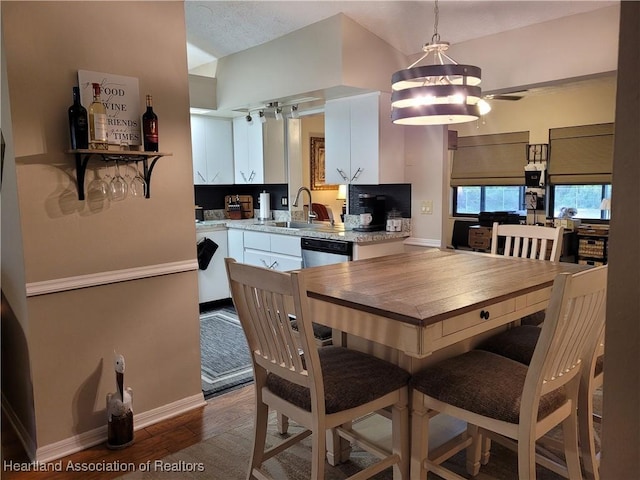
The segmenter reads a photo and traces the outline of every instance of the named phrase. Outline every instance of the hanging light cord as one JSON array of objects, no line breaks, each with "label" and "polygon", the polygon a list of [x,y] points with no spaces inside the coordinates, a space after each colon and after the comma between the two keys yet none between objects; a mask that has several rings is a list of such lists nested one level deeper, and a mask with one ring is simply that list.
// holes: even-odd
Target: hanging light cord
[{"label": "hanging light cord", "polygon": [[440,36],[438,32],[439,16],[439,9],[438,0],[435,0],[434,13],[435,18],[434,21],[434,33],[432,37],[432,42],[430,43],[439,43],[440,41]]}]

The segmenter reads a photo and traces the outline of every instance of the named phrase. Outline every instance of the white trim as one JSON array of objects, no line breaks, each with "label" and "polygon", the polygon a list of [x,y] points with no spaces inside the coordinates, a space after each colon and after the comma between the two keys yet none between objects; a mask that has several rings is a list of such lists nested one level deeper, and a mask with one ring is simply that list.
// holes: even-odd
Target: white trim
[{"label": "white trim", "polygon": [[[42,463],[49,462],[72,454],[104,442],[107,440],[107,425],[103,426],[36,449],[34,461]],[[139,430],[154,424],[181,414],[193,409],[206,405],[203,395],[204,394],[200,393],[134,416],[134,420],[135,430]]]},{"label": "white trim", "polygon": [[3,393],[0,393],[1,397],[1,405],[9,422],[14,429],[18,438],[29,458],[35,458],[36,443],[19,418],[8,400]]},{"label": "white trim", "polygon": [[26,288],[27,297],[53,293],[126,281],[170,274],[185,272],[199,269],[196,259],[191,259],[183,261],[137,267],[126,269],[96,273],[36,282],[27,283]]},{"label": "white trim", "polygon": [[442,242],[438,239],[427,239],[416,237],[408,237],[404,242],[405,245],[415,246],[440,248]]}]

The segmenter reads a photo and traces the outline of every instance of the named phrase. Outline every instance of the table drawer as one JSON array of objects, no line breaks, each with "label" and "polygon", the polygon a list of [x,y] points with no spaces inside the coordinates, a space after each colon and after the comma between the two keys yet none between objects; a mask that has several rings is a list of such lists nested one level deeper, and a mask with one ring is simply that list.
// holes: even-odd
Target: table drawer
[{"label": "table drawer", "polygon": [[488,307],[475,310],[448,320],[443,321],[442,328],[442,332],[443,336],[449,335],[485,322],[488,320],[492,320],[515,311],[516,302],[514,298]]}]

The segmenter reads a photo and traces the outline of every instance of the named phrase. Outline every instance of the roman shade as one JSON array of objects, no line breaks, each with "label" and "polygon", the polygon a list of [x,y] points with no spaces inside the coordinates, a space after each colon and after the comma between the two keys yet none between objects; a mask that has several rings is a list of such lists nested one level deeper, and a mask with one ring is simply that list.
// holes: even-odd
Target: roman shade
[{"label": "roman shade", "polygon": [[550,129],[549,133],[550,143],[550,153],[549,170],[550,182],[554,184],[588,184],[611,183],[612,179],[612,170],[614,135],[614,123],[609,123]]},{"label": "roman shade", "polygon": [[516,185],[524,185],[524,168],[527,163],[526,150],[529,139],[529,131],[464,137],[459,137],[457,148],[453,154],[453,163],[451,177],[451,186]]}]

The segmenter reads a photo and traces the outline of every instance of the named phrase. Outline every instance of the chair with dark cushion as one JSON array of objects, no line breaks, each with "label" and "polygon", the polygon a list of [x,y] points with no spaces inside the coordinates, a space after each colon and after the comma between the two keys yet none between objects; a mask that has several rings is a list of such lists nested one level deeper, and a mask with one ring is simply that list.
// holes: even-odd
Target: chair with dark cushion
[{"label": "chair with dark cushion", "polygon": [[[566,473],[570,479],[582,479],[578,448],[577,405],[583,365],[592,359],[604,324],[607,266],[602,266],[574,274],[561,274],[555,279],[546,318],[528,366],[506,357],[484,350],[474,350],[427,367],[412,377],[412,436],[411,475],[413,479],[425,479],[428,470],[446,478],[460,478],[442,466],[443,462],[462,449],[467,448],[467,468],[473,476],[479,472],[481,460],[485,464],[490,457],[481,455],[482,439],[499,437],[506,443],[512,443],[518,454],[518,470],[520,478],[536,479],[536,441],[557,425],[562,425]],[[430,417],[443,413],[466,421],[470,426],[459,442],[446,445],[447,451],[429,452],[428,428]]]},{"label": "chair with dark cushion", "polygon": [[[603,385],[604,343],[604,332],[602,332],[596,349],[587,367],[583,369],[579,390],[578,403],[579,442],[586,478],[599,480],[599,454],[596,449],[595,434],[593,422],[601,423],[602,417],[593,412],[593,396],[595,391]],[[541,328],[529,325],[521,325],[509,329],[491,337],[479,345],[478,348],[512,359],[526,365],[530,364],[535,349],[541,332]],[[547,439],[546,444],[558,449],[557,442]],[[487,455],[488,445],[484,445],[484,455]]]},{"label": "chair with dark cushion", "polygon": [[[409,466],[408,385],[410,374],[396,365],[366,354],[342,347],[333,346],[318,348],[314,338],[311,316],[304,283],[305,271],[283,272],[238,263],[227,257],[226,265],[233,301],[248,342],[253,364],[256,401],[256,416],[253,447],[248,478],[269,478],[263,462],[310,435],[312,439],[311,479],[324,478],[327,430],[332,429],[341,437],[349,441],[357,441],[358,445],[381,459],[357,473],[357,478],[368,478],[393,465],[394,478],[408,478]],[[391,408],[392,451],[388,452],[351,428],[351,421],[386,408]],[[304,430],[265,451],[266,434],[269,409],[275,410],[303,426]],[[290,319],[291,314],[296,318],[299,334],[293,331]]]}]

